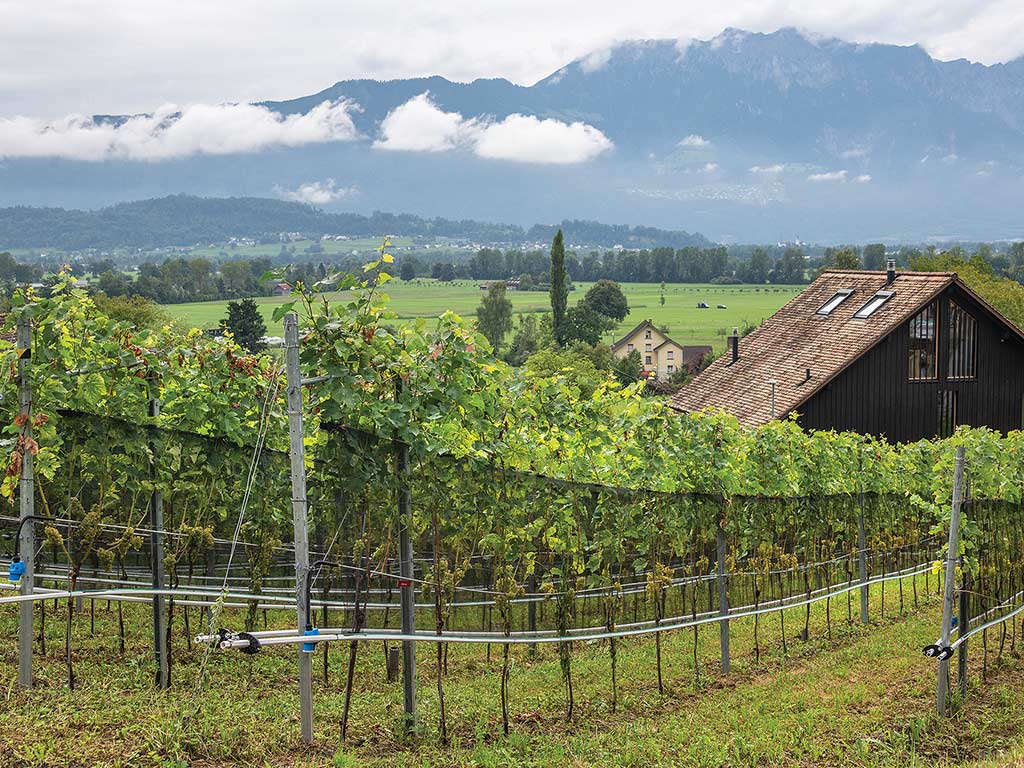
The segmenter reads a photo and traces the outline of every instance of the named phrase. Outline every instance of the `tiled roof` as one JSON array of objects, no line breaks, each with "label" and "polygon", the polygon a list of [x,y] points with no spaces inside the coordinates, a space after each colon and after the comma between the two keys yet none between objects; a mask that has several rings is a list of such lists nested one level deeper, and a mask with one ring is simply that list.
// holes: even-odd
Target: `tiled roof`
[{"label": "tiled roof", "polygon": [[[775,413],[779,418],[795,409],[842,371],[914,314],[953,282],[965,288],[953,273],[898,273],[892,284],[886,285],[886,273],[869,271],[827,271],[750,334],[739,340],[739,359],[731,364],[731,352],[727,351],[674,396],[671,405],[678,410],[690,412],[710,408],[719,408],[734,414],[742,424],[752,426],[768,422],[771,418],[769,378],[776,380]],[[879,290],[893,291],[893,296],[867,319],[856,319],[853,315]],[[853,293],[826,317],[815,313],[839,291],[852,289]],[[805,379],[808,368],[812,378]]]}]

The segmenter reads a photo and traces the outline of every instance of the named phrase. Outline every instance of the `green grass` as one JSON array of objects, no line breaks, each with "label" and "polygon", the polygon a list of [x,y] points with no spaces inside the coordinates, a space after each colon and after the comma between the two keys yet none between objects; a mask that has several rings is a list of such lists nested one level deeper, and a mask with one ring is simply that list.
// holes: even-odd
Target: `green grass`
[{"label": "green grass", "polygon": [[[761,618],[761,661],[754,661],[751,619],[732,623],[733,672],[727,676],[718,671],[717,632],[713,625],[699,631],[695,669],[692,630],[664,634],[665,694],[657,693],[652,639],[619,641],[619,711],[610,712],[608,647],[604,643],[577,644],[572,661],[578,711],[567,723],[556,648],[546,646],[536,660],[515,648],[510,682],[511,736],[502,735],[498,696],[501,648],[452,646],[445,685],[451,746],[438,743],[434,647],[423,643],[418,658],[420,734],[411,740],[400,735],[401,686],[384,682],[381,644],[361,644],[347,745],[338,744],[347,645],[330,646],[330,682],[322,682],[320,653],[314,659],[315,745],[305,748],[298,738],[295,649],[269,648],[252,658],[225,651],[211,654],[202,692],[195,688],[203,651],[186,649],[180,617],[174,628],[174,686],[167,692],[153,691],[146,606],[127,606],[129,633],[125,655],[118,652],[115,610],[96,602],[96,636],[90,636],[88,614],[75,617],[74,642],[78,687],[71,693],[63,685],[61,617],[49,606],[47,657],[36,665],[37,689],[26,693],[15,688],[15,610],[0,608],[0,759],[12,765],[209,766],[231,765],[446,766],[888,766],[1005,765],[1004,749],[1019,757],[1024,741],[1024,667],[1007,650],[998,663],[990,641],[988,682],[980,682],[981,642],[973,643],[971,695],[952,719],[942,721],[933,714],[936,666],[919,649],[934,639],[939,620],[939,600],[932,594],[915,611],[909,598],[901,615],[890,592],[887,616],[881,618],[877,587],[871,601],[875,625],[846,624],[844,599],[833,601],[830,640],[820,603],[812,613],[809,641],[798,640],[802,609],[787,612],[788,656],[782,656],[778,616]],[[287,626],[294,618],[283,612],[270,614],[270,626]],[[242,611],[234,611],[222,623],[239,627]]]},{"label": "green grass", "polygon": [[[800,290],[802,286],[733,286],[674,284],[665,286],[665,306],[660,303],[660,285],[652,283],[628,283],[623,285],[631,310],[630,314],[606,340],[612,340],[649,317],[660,327],[667,328],[671,337],[683,344],[712,344],[718,351],[725,346],[725,336],[733,327],[751,323],[760,323]],[[417,318],[435,318],[448,308],[465,318],[474,318],[484,292],[480,290],[478,281],[457,281],[447,284],[420,278],[413,282],[394,281],[386,291],[392,298],[391,306],[401,320],[408,321]],[[225,301],[168,305],[164,308],[173,316],[187,324],[204,328],[216,328],[227,313]],[[508,292],[516,312],[546,312],[551,308],[547,292],[524,292]],[[271,335],[280,335],[280,327],[271,318],[274,308],[289,299],[275,297],[256,299]],[[580,283],[570,297],[570,305],[581,299],[590,284]],[[711,309],[696,309],[701,300],[709,305]],[[341,293],[327,294],[332,301],[343,297]],[[718,304],[726,304],[727,310],[715,309]]]}]

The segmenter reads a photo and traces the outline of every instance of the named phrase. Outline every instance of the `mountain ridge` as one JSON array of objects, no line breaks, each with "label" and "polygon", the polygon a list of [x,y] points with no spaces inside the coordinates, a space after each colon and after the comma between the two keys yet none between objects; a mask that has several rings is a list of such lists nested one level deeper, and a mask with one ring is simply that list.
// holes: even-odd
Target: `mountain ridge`
[{"label": "mountain ridge", "polygon": [[[939,234],[967,240],[1022,236],[1024,227],[1017,212],[1024,192],[1024,56],[999,64],[935,60],[921,46],[847,42],[836,38],[814,38],[790,27],[764,34],[729,28],[710,40],[625,41],[581,56],[528,86],[495,77],[459,82],[440,77],[340,80],[312,95],[256,103],[283,116],[304,116],[325,102],[348,102],[353,135],[298,146],[286,144],[233,154],[196,152],[184,157],[151,162],[113,158],[91,163],[65,158],[10,157],[0,163],[0,203],[87,207],[178,192],[211,196],[295,197],[304,185],[334,183],[345,193],[319,194],[328,209],[338,211],[411,210],[422,216],[508,221],[527,228],[534,221],[572,219],[645,221],[664,229],[697,229],[720,241],[811,239],[820,241],[921,240]],[[448,131],[420,144],[384,141],[388,118],[417,99],[418,111],[404,125],[418,142],[429,128]],[[536,150],[554,131],[556,141],[549,151]],[[568,142],[589,142],[584,151],[572,152]],[[484,147],[479,132],[493,128]]]}]

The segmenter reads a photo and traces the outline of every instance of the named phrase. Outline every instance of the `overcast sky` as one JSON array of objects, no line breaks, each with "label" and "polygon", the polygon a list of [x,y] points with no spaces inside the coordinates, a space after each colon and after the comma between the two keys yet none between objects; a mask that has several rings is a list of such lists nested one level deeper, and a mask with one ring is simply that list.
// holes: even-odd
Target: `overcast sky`
[{"label": "overcast sky", "polygon": [[984,64],[1010,60],[1024,53],[1024,0],[666,0],[658,2],[523,0],[189,0],[0,0],[0,117],[20,115],[51,119],[71,113],[128,113],[153,110],[166,103],[185,104],[291,98],[317,91],[345,78],[391,78],[438,74],[457,80],[499,76],[524,84],[532,83],[571,60],[621,40],[633,38],[710,39],[728,25],[761,32],[794,25],[811,34],[835,36],[858,42],[920,43],[937,59],[967,58]]}]

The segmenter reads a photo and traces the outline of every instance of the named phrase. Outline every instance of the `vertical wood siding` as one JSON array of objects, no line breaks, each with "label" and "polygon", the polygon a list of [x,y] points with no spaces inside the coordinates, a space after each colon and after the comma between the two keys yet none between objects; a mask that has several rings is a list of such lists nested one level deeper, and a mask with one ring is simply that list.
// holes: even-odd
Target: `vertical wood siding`
[{"label": "vertical wood siding", "polygon": [[[968,296],[953,285],[939,298],[937,380],[908,382],[909,324],[905,322],[798,409],[800,424],[806,428],[846,430],[884,436],[893,441],[905,442],[936,436],[940,429],[940,391],[949,390],[957,392],[957,423],[995,428],[1003,432],[1021,428],[1024,405],[1024,346],[1018,337],[992,318]],[[948,354],[949,302],[950,298],[977,319],[977,377],[970,380],[948,378]]]}]

